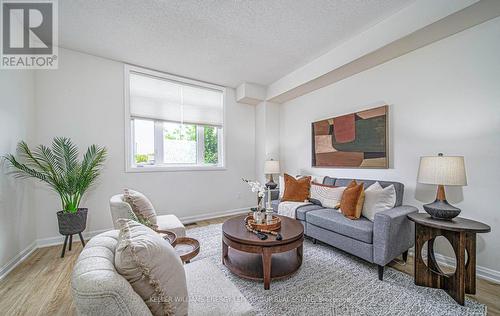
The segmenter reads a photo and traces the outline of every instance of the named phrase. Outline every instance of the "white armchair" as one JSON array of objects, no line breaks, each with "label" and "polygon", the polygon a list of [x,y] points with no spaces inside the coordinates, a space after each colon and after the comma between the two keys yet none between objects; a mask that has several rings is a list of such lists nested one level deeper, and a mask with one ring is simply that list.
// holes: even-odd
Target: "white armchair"
[{"label": "white armchair", "polygon": [[[110,202],[110,209],[112,217],[113,223],[115,229],[119,229],[116,222],[119,218],[130,218],[130,213],[133,213],[131,207],[128,203],[124,201],[124,197],[122,193],[111,197]],[[183,237],[186,235],[184,226],[176,216],[172,214],[167,215],[157,215],[157,224],[159,230],[167,230],[172,231],[179,237]]]}]

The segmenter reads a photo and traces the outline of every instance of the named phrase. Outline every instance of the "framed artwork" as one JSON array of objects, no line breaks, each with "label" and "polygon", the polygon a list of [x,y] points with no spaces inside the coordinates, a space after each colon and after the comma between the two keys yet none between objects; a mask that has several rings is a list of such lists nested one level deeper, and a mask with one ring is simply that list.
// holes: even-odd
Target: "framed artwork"
[{"label": "framed artwork", "polygon": [[383,106],[323,120],[312,123],[312,167],[370,168],[389,168],[387,130],[388,132],[388,105]]}]

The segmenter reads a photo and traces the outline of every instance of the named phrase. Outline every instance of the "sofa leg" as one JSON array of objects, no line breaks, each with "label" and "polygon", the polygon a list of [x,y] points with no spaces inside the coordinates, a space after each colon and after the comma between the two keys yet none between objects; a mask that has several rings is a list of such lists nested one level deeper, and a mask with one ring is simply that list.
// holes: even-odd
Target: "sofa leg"
[{"label": "sofa leg", "polygon": [[378,277],[381,282],[383,280],[384,266],[378,265]]},{"label": "sofa leg", "polygon": [[403,251],[402,258],[403,260],[406,264],[408,255],[408,250],[404,252]]},{"label": "sofa leg", "polygon": [[316,242],[318,241],[314,238],[312,238],[313,245],[314,244],[318,243]]}]

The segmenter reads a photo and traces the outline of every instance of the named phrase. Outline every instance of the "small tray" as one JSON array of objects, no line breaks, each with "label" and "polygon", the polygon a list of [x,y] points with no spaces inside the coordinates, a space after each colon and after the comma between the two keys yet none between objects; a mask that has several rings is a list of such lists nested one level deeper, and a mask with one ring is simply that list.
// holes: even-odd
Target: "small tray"
[{"label": "small tray", "polygon": [[260,230],[278,231],[281,227],[281,220],[278,216],[272,215],[272,219],[270,223],[269,224],[264,221],[262,224],[256,224],[254,220],[252,215],[250,215],[245,218],[245,222],[247,222],[253,229]]},{"label": "small tray", "polygon": [[187,263],[192,259],[198,254],[200,249],[200,245],[198,241],[195,239],[188,237],[178,237],[177,240],[175,247],[174,247],[176,252],[180,257],[183,262]]},{"label": "small tray", "polygon": [[161,237],[167,241],[174,247],[176,246],[177,240],[177,236],[174,232],[166,230],[156,230],[156,232],[160,234]]}]

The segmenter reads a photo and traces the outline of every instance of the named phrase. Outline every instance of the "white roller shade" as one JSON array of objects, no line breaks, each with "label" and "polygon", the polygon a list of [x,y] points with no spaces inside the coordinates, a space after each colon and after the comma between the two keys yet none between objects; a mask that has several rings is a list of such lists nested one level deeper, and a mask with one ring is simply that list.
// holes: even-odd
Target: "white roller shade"
[{"label": "white roller shade", "polygon": [[130,108],[131,116],[192,124],[222,126],[223,122],[223,95],[222,91],[207,88],[199,86],[195,86],[156,77],[149,76],[136,73],[130,73]]}]

